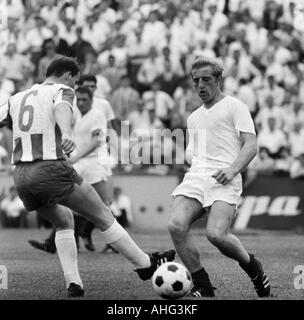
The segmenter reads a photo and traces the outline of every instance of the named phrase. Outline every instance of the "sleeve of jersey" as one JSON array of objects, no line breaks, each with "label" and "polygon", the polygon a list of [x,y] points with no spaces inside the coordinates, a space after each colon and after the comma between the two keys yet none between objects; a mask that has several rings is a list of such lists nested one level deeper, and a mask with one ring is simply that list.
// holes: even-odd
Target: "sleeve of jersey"
[{"label": "sleeve of jersey", "polygon": [[11,117],[9,113],[9,105],[10,107],[9,101],[8,103],[1,106],[0,107],[0,128],[5,126],[9,126],[7,127],[12,128],[12,121]]},{"label": "sleeve of jersey", "polygon": [[240,102],[237,102],[234,109],[233,116],[233,122],[235,129],[239,131],[239,132],[250,133],[256,135],[256,133],[254,123],[248,108],[247,105],[244,104]]},{"label": "sleeve of jersey", "polygon": [[55,107],[59,104],[64,103],[69,105],[72,111],[73,111],[73,106],[75,98],[75,93],[73,89],[69,88],[62,88],[55,94],[54,99],[54,107]]}]

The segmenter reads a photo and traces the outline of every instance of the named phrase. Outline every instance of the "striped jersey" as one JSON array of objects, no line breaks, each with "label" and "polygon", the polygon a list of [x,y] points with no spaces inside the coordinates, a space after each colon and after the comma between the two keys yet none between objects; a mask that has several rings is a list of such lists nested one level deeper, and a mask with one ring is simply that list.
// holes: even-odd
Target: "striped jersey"
[{"label": "striped jersey", "polygon": [[42,84],[37,84],[25,91],[18,93],[10,98],[7,107],[7,115],[5,120],[3,116],[4,111],[0,112],[0,127],[2,118],[2,124],[10,125],[13,130],[13,150],[12,161],[14,165],[25,162],[33,162],[39,160],[60,160],[65,158],[61,145],[61,131],[55,120],[55,107],[60,103],[67,103],[73,111],[73,104],[75,96],[74,90],[69,87],[62,84],[50,83],[44,83]]}]

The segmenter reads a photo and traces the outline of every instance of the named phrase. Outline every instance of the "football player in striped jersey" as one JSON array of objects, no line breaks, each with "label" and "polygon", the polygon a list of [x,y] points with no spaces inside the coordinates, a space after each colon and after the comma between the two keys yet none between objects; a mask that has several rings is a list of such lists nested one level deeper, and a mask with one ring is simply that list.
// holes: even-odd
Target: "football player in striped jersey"
[{"label": "football player in striped jersey", "polygon": [[133,264],[137,273],[142,280],[150,279],[158,266],[164,262],[174,260],[175,254],[174,250],[149,255],[142,251],[123,228],[119,225],[113,216],[110,209],[100,198],[92,186],[84,182],[82,178],[68,162],[65,157],[74,151],[76,146],[72,136],[73,103],[75,96],[73,88],[79,77],[79,66],[72,58],[61,57],[54,60],[47,69],[47,80],[42,84],[37,84],[28,90],[18,93],[9,99],[9,103],[0,110],[0,126],[8,125],[13,129],[13,145],[14,181],[20,198],[28,211],[36,210],[40,215],[48,220],[56,226],[56,247],[64,275],[69,297],[80,297],[84,295],[83,285],[78,270],[77,251],[74,233],[74,221],[71,209],[93,222],[104,237],[105,241],[110,244]]}]

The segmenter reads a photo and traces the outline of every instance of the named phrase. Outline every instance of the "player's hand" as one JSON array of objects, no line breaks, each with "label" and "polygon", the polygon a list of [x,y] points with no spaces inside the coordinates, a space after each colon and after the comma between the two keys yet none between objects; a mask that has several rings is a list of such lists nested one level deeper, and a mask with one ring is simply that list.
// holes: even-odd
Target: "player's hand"
[{"label": "player's hand", "polygon": [[226,168],[228,169],[223,169],[219,170],[214,174],[211,176],[216,179],[220,184],[225,185],[231,182],[235,176],[236,175],[232,169],[230,168]]},{"label": "player's hand", "polygon": [[76,146],[76,145],[71,136],[67,135],[63,135],[62,138],[62,148],[65,154],[69,157],[70,154],[75,150]]}]

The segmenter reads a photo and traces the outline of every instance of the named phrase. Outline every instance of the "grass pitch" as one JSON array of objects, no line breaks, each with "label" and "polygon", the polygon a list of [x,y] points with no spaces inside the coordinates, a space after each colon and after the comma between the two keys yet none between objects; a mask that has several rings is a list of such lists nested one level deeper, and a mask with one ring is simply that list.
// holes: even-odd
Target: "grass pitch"
[{"label": "grass pitch", "polygon": [[[48,234],[49,230],[10,230],[0,229],[0,265],[5,265],[8,270],[8,290],[0,290],[0,300],[26,300],[30,299],[45,300],[59,300],[66,299],[66,294],[63,276],[57,255],[48,254],[34,249],[26,242],[30,239],[43,240]],[[144,282],[140,281],[129,262],[119,254],[101,254],[104,244],[100,234],[95,229],[93,238],[96,245],[96,252],[90,253],[82,246],[79,255],[79,264],[80,272],[86,291],[85,299],[96,300],[155,300],[159,299],[154,292],[150,281]],[[239,234],[240,239],[248,250],[256,255],[262,262],[271,282],[273,299],[304,299],[304,290],[295,290],[294,285],[294,267],[298,265],[304,265],[304,236],[297,234],[266,232]],[[194,237],[199,247],[202,259],[213,283],[217,287],[215,299],[242,300],[258,299],[251,283],[245,274],[239,267],[237,263],[221,255],[206,239],[202,231],[194,230]],[[159,251],[173,247],[168,233],[157,233],[141,234],[131,233],[132,236],[145,251]],[[178,257],[177,262],[181,262]]]}]

